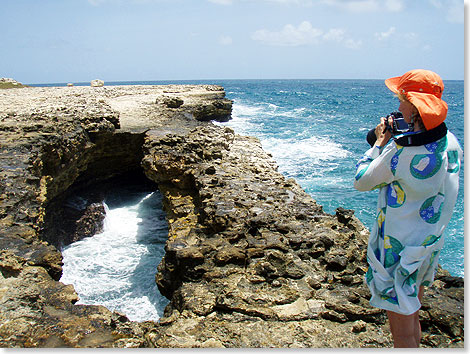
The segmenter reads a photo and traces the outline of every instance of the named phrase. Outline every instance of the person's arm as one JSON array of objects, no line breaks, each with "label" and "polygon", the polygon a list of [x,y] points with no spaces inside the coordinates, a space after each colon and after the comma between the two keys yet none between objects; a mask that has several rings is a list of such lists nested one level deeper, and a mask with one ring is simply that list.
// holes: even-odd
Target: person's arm
[{"label": "person's arm", "polygon": [[364,155],[358,162],[356,166],[356,172],[354,186],[358,191],[369,191],[390,183],[395,179],[391,169],[391,161],[397,150],[395,144],[390,145],[384,149],[384,147],[389,141],[391,136],[390,132],[385,131],[384,117],[376,128],[377,141],[373,147],[367,151]]}]

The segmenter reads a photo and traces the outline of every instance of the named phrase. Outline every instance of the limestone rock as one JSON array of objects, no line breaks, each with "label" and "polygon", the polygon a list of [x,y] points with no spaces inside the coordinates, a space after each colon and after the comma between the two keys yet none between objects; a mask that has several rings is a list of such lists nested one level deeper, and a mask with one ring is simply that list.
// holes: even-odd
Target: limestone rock
[{"label": "limestone rock", "polygon": [[0,89],[17,88],[19,88],[26,87],[26,86],[19,82],[11,78],[0,78]]},{"label": "limestone rock", "polygon": [[166,96],[161,99],[157,100],[157,102],[160,102],[161,101],[166,107],[171,108],[178,108],[183,105],[184,101],[181,98],[177,97],[170,97]]},{"label": "limestone rock", "polygon": [[232,101],[227,99],[221,99],[210,103],[198,105],[193,112],[195,118],[200,121],[205,121],[214,120],[218,121],[223,122],[230,120],[231,115]]},{"label": "limestone rock", "polygon": [[90,237],[103,231],[103,222],[105,218],[105,210],[103,204],[99,203],[93,203],[87,207],[80,218],[76,222],[76,227],[72,237],[72,242],[78,241],[86,237]]},{"label": "limestone rock", "polygon": [[91,87],[103,87],[104,85],[104,81],[97,79],[95,79],[90,82]]}]

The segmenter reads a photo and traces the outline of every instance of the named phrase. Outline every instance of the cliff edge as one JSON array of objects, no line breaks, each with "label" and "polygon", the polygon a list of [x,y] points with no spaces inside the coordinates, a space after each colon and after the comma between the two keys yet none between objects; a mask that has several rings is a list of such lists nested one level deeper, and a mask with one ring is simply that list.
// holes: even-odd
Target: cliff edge
[{"label": "cliff edge", "polygon": [[[276,163],[255,138],[237,135],[231,129],[214,125],[210,120],[227,121],[230,117],[232,104],[221,86],[168,85],[164,86],[128,86],[29,88],[0,91],[0,347],[391,347],[392,343],[384,312],[368,305],[369,292],[362,279],[367,268],[365,256],[368,232],[351,210],[338,209],[335,215],[328,214],[293,180],[287,179],[277,171]],[[62,260],[59,248],[72,241],[57,224],[62,217],[62,203],[72,191],[85,190],[95,184],[137,169],[157,184],[163,196],[169,229],[164,258],[155,271],[157,286],[170,301],[160,322],[131,322],[123,315],[100,306],[74,305],[79,299],[72,286],[61,284]],[[432,286],[427,289],[420,316],[423,329],[422,347],[464,347],[464,279],[452,277],[441,268]]]}]

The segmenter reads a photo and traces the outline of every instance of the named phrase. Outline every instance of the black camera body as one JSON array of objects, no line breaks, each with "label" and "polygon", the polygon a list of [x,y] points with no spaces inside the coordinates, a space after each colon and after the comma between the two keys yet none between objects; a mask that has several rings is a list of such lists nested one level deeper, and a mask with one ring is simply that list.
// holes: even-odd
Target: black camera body
[{"label": "black camera body", "polygon": [[[410,125],[405,121],[401,112],[395,111],[397,112],[393,112],[386,116],[385,120],[386,130],[390,131],[393,136],[394,136],[410,131]],[[374,145],[377,139],[375,133],[375,128],[369,131],[367,135],[367,142],[372,146]],[[393,120],[391,126],[388,121],[391,116]]]},{"label": "black camera body", "polygon": [[[396,135],[401,134],[410,130],[409,124],[405,121],[401,112],[393,112],[388,115],[387,116],[385,120],[386,130],[388,130],[393,134],[391,135]],[[392,125],[389,125],[389,117],[392,117],[393,121],[392,120]]]}]

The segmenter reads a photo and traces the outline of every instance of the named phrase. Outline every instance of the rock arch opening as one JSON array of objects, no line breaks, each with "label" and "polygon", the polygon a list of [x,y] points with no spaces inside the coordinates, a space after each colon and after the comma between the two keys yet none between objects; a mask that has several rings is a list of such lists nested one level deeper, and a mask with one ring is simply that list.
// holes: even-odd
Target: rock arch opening
[{"label": "rock arch opening", "polygon": [[[164,254],[164,246],[169,233],[158,185],[146,177],[141,166],[143,155],[144,134],[119,133],[91,134],[88,147],[79,152],[85,164],[79,166],[69,163],[68,168],[60,169],[48,163],[47,153],[43,154],[45,166],[43,170],[52,173],[50,189],[54,195],[45,207],[44,226],[40,235],[43,240],[55,246],[62,253],[63,264],[60,282],[74,285],[79,298],[78,304],[101,305],[125,314],[129,319],[139,321],[160,319],[168,300],[160,294],[155,281],[157,267]],[[54,150],[49,148],[51,155]]]}]

